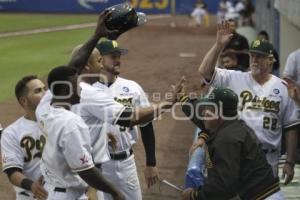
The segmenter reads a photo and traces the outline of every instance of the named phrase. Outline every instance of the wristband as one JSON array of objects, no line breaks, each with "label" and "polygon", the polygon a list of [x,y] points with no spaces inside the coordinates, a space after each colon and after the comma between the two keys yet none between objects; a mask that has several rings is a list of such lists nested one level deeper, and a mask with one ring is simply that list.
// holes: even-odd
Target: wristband
[{"label": "wristband", "polygon": [[193,190],[191,194],[191,198],[189,199],[193,200],[196,200],[198,196],[198,191]]},{"label": "wristband", "polygon": [[31,191],[31,187],[34,182],[32,180],[25,178],[24,178],[21,183],[21,187],[24,189]]},{"label": "wristband", "polygon": [[205,141],[207,141],[209,137],[210,136],[206,133],[203,132],[199,133],[198,138],[198,139],[202,139],[201,138]]},{"label": "wristband", "polygon": [[189,99],[190,98],[186,95],[182,96],[179,100],[182,104],[188,101]]}]

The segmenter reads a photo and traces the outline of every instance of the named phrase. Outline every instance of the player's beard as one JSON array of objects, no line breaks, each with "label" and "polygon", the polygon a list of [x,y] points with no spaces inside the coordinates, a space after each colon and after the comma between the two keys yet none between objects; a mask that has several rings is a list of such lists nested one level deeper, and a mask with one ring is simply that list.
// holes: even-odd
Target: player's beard
[{"label": "player's beard", "polygon": [[256,64],[250,64],[250,68],[252,75],[257,75],[261,74],[262,71],[261,71],[260,67]]},{"label": "player's beard", "polygon": [[120,73],[120,63],[118,63],[118,64],[105,67],[105,70],[109,73],[113,75],[119,75]]},{"label": "player's beard", "polygon": [[35,110],[38,104],[37,103],[33,101],[28,98],[27,99],[27,103],[28,101],[27,106],[28,108],[33,111]]},{"label": "player's beard", "polygon": [[119,65],[115,65],[113,68],[113,70],[112,74],[117,75],[121,74],[120,73],[120,63]]}]

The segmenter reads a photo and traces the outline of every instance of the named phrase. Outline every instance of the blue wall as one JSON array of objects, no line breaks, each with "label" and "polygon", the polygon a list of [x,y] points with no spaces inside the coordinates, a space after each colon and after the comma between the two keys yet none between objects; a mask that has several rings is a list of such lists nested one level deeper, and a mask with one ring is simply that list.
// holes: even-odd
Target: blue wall
[{"label": "blue wall", "polygon": [[[57,12],[66,13],[98,13],[104,9],[113,5],[124,2],[124,0],[0,0],[0,11],[11,12],[44,12],[53,13]],[[158,14],[171,13],[171,0],[129,0],[137,10],[144,12],[148,14]],[[191,12],[195,4],[196,0],[176,0],[176,13],[183,14],[187,14]],[[208,10],[213,13],[217,12],[218,4],[219,0],[205,0],[208,6]]]},{"label": "blue wall", "polygon": [[[119,3],[123,3],[125,0],[0,0],[0,11],[31,12],[46,12],[50,13],[54,12],[75,13],[98,13],[106,8]],[[141,11],[148,13],[154,13],[152,14],[161,13],[170,13],[171,11],[170,0],[131,0],[132,4]]]},{"label": "blue wall", "polygon": [[[196,0],[176,0],[176,12],[180,14],[186,14],[191,13],[193,9],[196,2]],[[218,5],[220,0],[205,0],[203,1],[207,4],[207,8],[210,13],[216,13],[218,10]]]}]

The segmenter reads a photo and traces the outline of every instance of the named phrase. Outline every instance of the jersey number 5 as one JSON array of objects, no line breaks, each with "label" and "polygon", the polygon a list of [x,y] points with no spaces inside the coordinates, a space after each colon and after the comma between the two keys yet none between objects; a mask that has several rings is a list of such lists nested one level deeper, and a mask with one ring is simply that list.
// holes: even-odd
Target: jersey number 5
[{"label": "jersey number 5", "polygon": [[[24,158],[24,162],[30,162],[32,159],[37,158],[41,158],[43,149],[46,142],[46,138],[42,135],[39,137],[41,138],[36,140],[30,136],[23,137],[20,143],[21,147],[25,149],[27,155],[28,156]],[[32,156],[34,148],[35,149],[37,150],[35,154],[33,155]]]}]

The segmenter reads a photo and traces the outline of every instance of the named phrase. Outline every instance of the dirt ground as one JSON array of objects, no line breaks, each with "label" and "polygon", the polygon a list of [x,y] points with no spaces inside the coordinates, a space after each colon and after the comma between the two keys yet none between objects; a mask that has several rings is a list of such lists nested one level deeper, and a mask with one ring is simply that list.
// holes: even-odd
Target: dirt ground
[{"label": "dirt ground", "polygon": [[[188,91],[195,92],[198,88],[199,77],[197,73],[197,69],[203,57],[213,42],[216,28],[215,23],[208,28],[194,27],[188,27],[188,17],[175,17],[150,21],[146,26],[138,28],[127,33],[120,38],[120,46],[129,49],[129,55],[122,57],[122,70],[121,75],[126,78],[135,80],[141,85],[152,100],[160,94],[162,97],[169,89],[171,84],[174,84],[184,74],[188,80],[187,84]],[[156,147],[157,165],[159,169],[161,178],[165,179],[176,185],[183,185],[186,166],[188,161],[188,149],[191,144],[194,133],[194,127],[192,123],[188,121],[176,120],[172,118],[170,113],[162,115],[162,119],[154,121],[156,136]],[[140,181],[142,186],[143,196],[143,200],[158,200],[156,199],[169,200],[180,199],[180,194],[174,190],[168,188],[163,186],[160,191],[158,185],[151,188],[147,189],[143,175],[143,170],[145,166],[145,155],[141,139],[135,147],[135,156],[137,163]],[[14,121],[23,112],[14,99],[0,105],[0,121],[4,127]],[[14,192],[5,175],[1,171],[0,176],[0,200],[10,200],[14,199]],[[182,116],[181,110],[177,107],[176,112],[177,116]],[[185,57],[179,57],[180,54]]]}]

